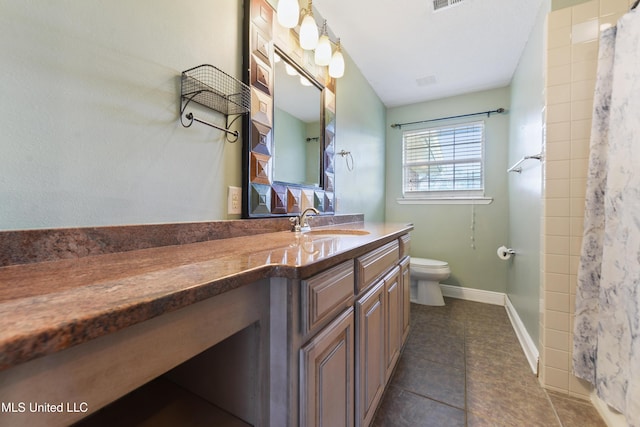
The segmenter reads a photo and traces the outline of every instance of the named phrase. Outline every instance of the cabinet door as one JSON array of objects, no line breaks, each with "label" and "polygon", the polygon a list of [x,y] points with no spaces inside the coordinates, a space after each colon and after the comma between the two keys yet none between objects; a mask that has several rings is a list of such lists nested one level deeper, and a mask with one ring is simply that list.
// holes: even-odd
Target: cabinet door
[{"label": "cabinet door", "polygon": [[400,283],[400,269],[397,265],[384,279],[385,287],[385,357],[386,369],[385,379],[387,382],[399,357],[401,345],[403,316],[402,309],[402,291]]},{"label": "cabinet door", "polygon": [[300,350],[300,426],[322,426],[327,427],[354,426],[354,321],[353,308],[349,308],[323,330]]},{"label": "cabinet door", "polygon": [[401,277],[400,281],[402,293],[402,344],[405,343],[408,336],[410,324],[410,259],[407,255],[400,263],[401,273]]},{"label": "cabinet door", "polygon": [[356,303],[356,426],[369,426],[372,420],[383,393],[385,385],[385,348],[384,344],[385,338],[385,309],[384,305],[385,295],[384,280],[380,280],[362,297]]}]

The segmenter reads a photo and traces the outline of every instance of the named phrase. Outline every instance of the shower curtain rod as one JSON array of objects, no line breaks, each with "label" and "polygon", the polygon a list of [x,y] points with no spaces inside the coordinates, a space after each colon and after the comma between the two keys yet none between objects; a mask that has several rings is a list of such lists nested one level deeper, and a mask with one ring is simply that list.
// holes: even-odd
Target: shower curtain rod
[{"label": "shower curtain rod", "polygon": [[502,113],[506,110],[503,108],[499,108],[495,110],[466,114],[439,118],[433,119],[424,120],[412,122],[391,124],[391,128],[400,128],[405,125],[409,125],[437,121],[458,118],[473,116],[486,114],[489,118],[491,113]]}]

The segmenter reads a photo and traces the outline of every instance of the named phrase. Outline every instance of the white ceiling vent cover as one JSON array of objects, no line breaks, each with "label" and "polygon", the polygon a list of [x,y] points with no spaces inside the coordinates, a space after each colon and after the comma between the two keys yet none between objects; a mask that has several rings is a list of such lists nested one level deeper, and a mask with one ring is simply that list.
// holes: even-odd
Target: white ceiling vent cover
[{"label": "white ceiling vent cover", "polygon": [[463,2],[465,0],[433,0],[434,12],[437,11],[450,7]]}]

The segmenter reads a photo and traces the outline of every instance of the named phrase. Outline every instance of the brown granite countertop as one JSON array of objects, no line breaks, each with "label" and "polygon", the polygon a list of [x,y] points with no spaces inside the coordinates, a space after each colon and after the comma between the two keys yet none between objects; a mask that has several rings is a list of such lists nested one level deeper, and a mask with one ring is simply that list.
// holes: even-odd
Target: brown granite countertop
[{"label": "brown granite countertop", "polygon": [[303,234],[284,231],[171,246],[166,246],[71,259],[0,267],[0,370],[70,347],[268,277],[306,278],[341,262],[361,255],[412,230],[411,224],[353,223],[321,229],[346,229],[367,230],[369,234]]}]

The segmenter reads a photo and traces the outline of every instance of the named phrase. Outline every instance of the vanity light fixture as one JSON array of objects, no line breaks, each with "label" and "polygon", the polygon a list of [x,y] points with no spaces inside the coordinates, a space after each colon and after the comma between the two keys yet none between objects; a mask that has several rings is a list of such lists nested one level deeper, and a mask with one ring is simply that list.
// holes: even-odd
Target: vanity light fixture
[{"label": "vanity light fixture", "polygon": [[319,39],[318,44],[315,50],[314,60],[317,65],[322,66],[326,66],[330,64],[332,54],[331,43],[328,37],[326,19],[323,24],[322,31],[321,35]]},{"label": "vanity light fixture", "polygon": [[[301,15],[303,16],[299,31],[299,44],[302,49],[307,50],[315,50],[314,55],[314,61],[317,66],[329,66],[329,75],[333,78],[339,78],[343,76],[345,66],[344,57],[341,51],[340,40],[338,39],[336,50],[332,56],[332,48],[327,29],[327,21],[324,20],[320,36],[318,35],[319,31],[313,13],[313,7],[312,0],[308,0],[308,8],[301,11],[297,0],[279,0],[277,7],[277,20],[280,25],[286,28],[292,29],[297,26]],[[290,72],[288,69],[288,74],[295,75]]]},{"label": "vanity light fixture", "polygon": [[338,38],[337,42],[337,46],[335,51],[331,59],[329,66],[329,75],[334,78],[339,78],[343,77],[345,68],[345,64],[344,57],[341,51],[340,39]]},{"label": "vanity light fixture", "polygon": [[298,3],[298,0],[279,0],[277,7],[277,19],[280,24],[281,25],[286,28],[294,28],[298,23],[300,11]]},{"label": "vanity light fixture", "polygon": [[300,27],[299,42],[301,47],[305,50],[312,50],[316,48],[319,39],[318,28],[313,15],[313,9],[312,0],[309,0],[308,5],[308,9],[303,9],[301,13],[305,14]]}]

